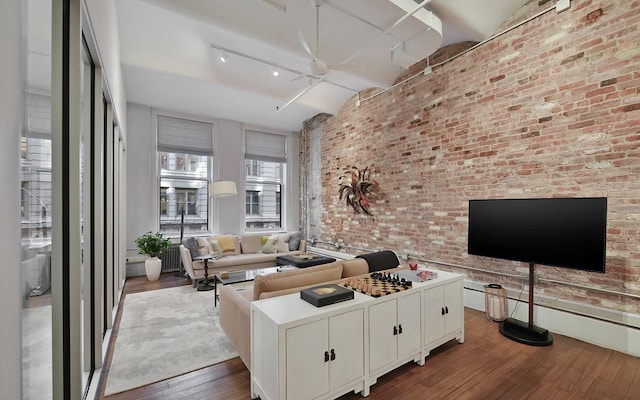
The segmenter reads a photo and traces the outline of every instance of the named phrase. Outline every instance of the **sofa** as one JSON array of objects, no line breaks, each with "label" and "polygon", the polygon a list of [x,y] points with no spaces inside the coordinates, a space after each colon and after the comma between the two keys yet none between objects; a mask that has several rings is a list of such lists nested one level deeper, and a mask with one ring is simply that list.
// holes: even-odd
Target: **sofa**
[{"label": "sofa", "polygon": [[367,274],[371,272],[392,270],[400,267],[400,263],[396,255],[392,251],[387,250],[354,257],[349,260],[338,260],[334,262],[302,269],[286,271],[262,276],[257,276],[253,284],[239,289],[231,285],[222,286],[219,290],[219,306],[220,325],[248,369],[251,370],[250,310],[252,301],[274,297],[297,292],[305,288],[327,283],[334,283],[345,278]]},{"label": "sofa", "polygon": [[204,262],[199,260],[193,260],[192,255],[216,254],[220,256],[207,261],[208,273],[210,277],[221,271],[231,271],[264,268],[276,266],[276,256],[304,253],[306,247],[306,243],[298,232],[292,233],[282,233],[271,235],[252,234],[236,235],[216,235],[209,237],[194,237],[186,238],[180,246],[180,254],[183,267],[192,280],[195,288],[198,281],[204,278]]}]

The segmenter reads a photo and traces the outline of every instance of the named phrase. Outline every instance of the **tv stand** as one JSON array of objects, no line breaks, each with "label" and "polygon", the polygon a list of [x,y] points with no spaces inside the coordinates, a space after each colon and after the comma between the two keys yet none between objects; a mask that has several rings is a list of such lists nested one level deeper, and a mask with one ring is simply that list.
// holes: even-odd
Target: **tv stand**
[{"label": "tv stand", "polygon": [[534,299],[535,267],[533,263],[529,263],[529,322],[527,323],[513,318],[509,318],[499,324],[499,330],[502,335],[512,340],[525,344],[535,346],[547,346],[553,344],[553,337],[547,330],[534,325],[533,320]]},{"label": "tv stand", "polygon": [[513,340],[524,344],[536,346],[546,346],[552,344],[553,338],[551,334],[547,330],[534,325],[530,328],[528,323],[511,318],[508,319],[500,323],[499,330],[502,335]]}]

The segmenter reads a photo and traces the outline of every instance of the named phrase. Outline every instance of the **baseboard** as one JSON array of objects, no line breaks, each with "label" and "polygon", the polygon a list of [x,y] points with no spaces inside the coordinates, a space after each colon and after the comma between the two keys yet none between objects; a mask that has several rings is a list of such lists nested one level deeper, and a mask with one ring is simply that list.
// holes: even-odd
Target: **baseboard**
[{"label": "baseboard", "polygon": [[[535,294],[534,317],[534,324],[551,332],[570,337],[602,347],[622,352],[633,356],[640,357],[640,316],[633,314],[577,303]],[[467,307],[484,312],[484,283],[465,280],[464,300]],[[517,319],[528,322],[528,294],[525,289],[520,296],[520,290],[508,290],[508,303],[510,316],[517,304],[516,312],[512,316]],[[517,300],[519,296],[522,300]]]},{"label": "baseboard", "polygon": [[144,262],[144,260],[141,262],[127,262],[126,265],[126,277],[145,276],[146,274]]}]

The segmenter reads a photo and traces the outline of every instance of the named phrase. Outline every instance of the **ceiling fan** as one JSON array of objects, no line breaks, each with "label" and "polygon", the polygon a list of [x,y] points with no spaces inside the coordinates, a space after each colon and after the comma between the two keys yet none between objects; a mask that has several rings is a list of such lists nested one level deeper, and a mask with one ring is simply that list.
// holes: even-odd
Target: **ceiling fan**
[{"label": "ceiling fan", "polygon": [[303,48],[308,55],[311,56],[312,60],[307,67],[307,72],[316,77],[321,77],[327,74],[331,70],[351,70],[356,68],[355,66],[344,64],[329,64],[320,59],[319,53],[320,49],[319,36],[319,15],[320,7],[326,0],[310,0],[316,11],[316,22],[315,53],[311,51],[310,47],[299,29],[297,32],[298,38]]},{"label": "ceiling fan", "polygon": [[320,46],[319,39],[319,11],[320,7],[326,0],[310,0],[316,11],[316,34],[315,47],[316,53],[312,52],[301,31],[297,31],[299,41],[305,51],[312,59],[307,68],[307,74],[302,74],[292,80],[306,78],[310,78],[310,85],[282,106],[277,106],[275,110],[280,111],[295,101],[310,90],[322,82],[324,82],[349,90],[356,92],[357,90],[326,80],[328,72],[332,70],[357,70],[359,67],[347,64],[329,64],[319,58],[319,50]]}]

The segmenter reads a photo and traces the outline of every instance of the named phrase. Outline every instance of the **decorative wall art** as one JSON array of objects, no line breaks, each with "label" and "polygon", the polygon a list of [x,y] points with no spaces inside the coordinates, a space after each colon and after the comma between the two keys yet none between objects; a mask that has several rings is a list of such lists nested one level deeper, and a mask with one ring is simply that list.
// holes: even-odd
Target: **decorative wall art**
[{"label": "decorative wall art", "polygon": [[342,175],[339,179],[339,197],[341,201],[344,197],[347,205],[352,207],[357,214],[363,213],[370,216],[373,216],[368,198],[373,194],[372,190],[378,186],[378,182],[370,178],[371,171],[368,166],[361,170],[353,165],[351,168],[347,167]]}]

